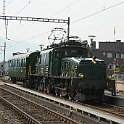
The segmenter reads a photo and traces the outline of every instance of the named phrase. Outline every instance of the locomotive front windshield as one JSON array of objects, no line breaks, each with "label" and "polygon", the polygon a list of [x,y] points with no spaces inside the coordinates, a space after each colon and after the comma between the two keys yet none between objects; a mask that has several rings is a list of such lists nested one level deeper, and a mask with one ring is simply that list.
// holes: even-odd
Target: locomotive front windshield
[{"label": "locomotive front windshield", "polygon": [[91,53],[87,48],[79,47],[64,47],[61,52],[62,57],[88,57],[88,58],[92,57]]}]

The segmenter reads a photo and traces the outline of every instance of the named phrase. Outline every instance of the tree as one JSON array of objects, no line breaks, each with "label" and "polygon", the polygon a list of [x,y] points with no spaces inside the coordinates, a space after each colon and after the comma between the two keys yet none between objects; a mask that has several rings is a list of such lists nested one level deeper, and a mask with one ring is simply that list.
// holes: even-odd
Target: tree
[{"label": "tree", "polygon": [[124,63],[120,65],[120,72],[124,72]]}]

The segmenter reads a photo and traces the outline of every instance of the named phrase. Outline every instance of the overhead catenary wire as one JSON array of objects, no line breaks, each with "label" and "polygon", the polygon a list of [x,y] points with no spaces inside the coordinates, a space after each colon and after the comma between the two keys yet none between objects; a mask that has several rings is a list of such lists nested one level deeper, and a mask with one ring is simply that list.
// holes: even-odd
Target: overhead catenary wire
[{"label": "overhead catenary wire", "polygon": [[80,15],[80,13],[81,15],[83,10],[83,13],[86,9],[90,9],[90,6],[94,6],[92,5],[95,4],[96,0],[92,1],[92,0],[88,2],[86,6],[81,8],[82,9],[78,11],[73,15],[72,15],[71,19],[75,18],[75,17]]},{"label": "overhead catenary wire", "polygon": [[[94,16],[102,12],[112,8],[120,5],[124,3],[124,1],[121,2],[108,7],[96,12],[84,17],[80,19],[78,19],[70,23],[75,23],[84,19],[88,18],[92,16]],[[39,35],[34,36],[31,38],[28,39],[32,39],[43,35],[51,31],[48,31],[41,34],[37,34]],[[63,27],[62,25],[61,27]]]},{"label": "overhead catenary wire", "polygon": [[[75,3],[79,1],[80,0],[75,0],[75,1],[71,3],[66,7],[51,15],[52,16],[57,14],[61,12],[69,7],[70,7],[75,4]],[[22,9],[18,11],[15,15],[17,15],[24,10],[27,6],[31,4],[34,0],[31,1],[29,0],[29,4],[28,2]],[[35,38],[40,36],[41,35],[37,35],[35,36],[33,37]],[[45,34],[51,31],[46,31],[47,32],[40,34],[43,35],[41,34]],[[6,39],[8,39],[7,36],[7,30],[6,33]],[[13,0],[10,0],[9,3],[10,5],[10,2]],[[21,43],[20,41],[19,43]],[[2,26],[1,25],[1,27],[2,27]],[[6,29],[7,29],[7,28],[6,27]],[[29,37],[29,39],[30,39],[30,38]]]},{"label": "overhead catenary wire", "polygon": [[[49,16],[49,17],[54,16],[57,14],[58,14],[63,11],[74,5],[78,2],[79,2],[79,0],[75,0],[75,1],[71,3],[67,6],[62,9],[61,9],[54,13],[50,15]],[[67,1],[68,0],[66,0],[66,1]]]},{"label": "overhead catenary wire", "polygon": [[92,16],[94,16],[102,12],[110,9],[120,5],[124,3],[124,1],[123,1],[119,3],[118,3],[103,9],[91,14],[76,20],[71,23],[76,23],[77,22],[88,18]]},{"label": "overhead catenary wire", "polygon": [[30,0],[29,1],[22,9],[18,11],[15,15],[17,15],[21,12],[33,2],[35,0],[30,1]]}]

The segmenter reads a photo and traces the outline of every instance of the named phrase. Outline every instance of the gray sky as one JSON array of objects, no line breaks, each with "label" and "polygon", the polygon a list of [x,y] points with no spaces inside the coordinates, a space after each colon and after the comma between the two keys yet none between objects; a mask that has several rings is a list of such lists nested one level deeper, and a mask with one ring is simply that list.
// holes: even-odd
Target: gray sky
[{"label": "gray sky", "polygon": [[[97,42],[100,41],[113,41],[114,39],[114,27],[115,29],[115,39],[119,39],[123,41],[124,41],[124,5],[123,0],[6,0],[5,5],[6,5],[5,10],[5,15],[12,16],[23,16],[34,17],[62,19],[67,19],[69,16],[71,20],[70,27],[70,34],[79,36],[82,40],[89,40],[89,35],[96,35],[95,39]],[[6,60],[11,56],[13,52],[26,52],[27,47],[28,49],[29,47],[31,51],[34,51],[40,49],[39,44],[49,45],[51,43],[48,41],[48,37],[50,34],[50,32],[53,28],[60,27],[67,29],[67,25],[65,24],[61,24],[45,23],[39,22],[9,21],[8,24],[8,35],[7,37],[11,40],[6,40],[5,37],[5,28],[4,21],[0,19],[0,46],[3,46],[3,45],[5,41],[7,45],[6,50]],[[3,13],[3,0],[0,0],[0,14],[2,17]],[[0,61],[4,60],[3,59],[3,53],[1,49],[0,51]],[[2,49],[4,48],[0,47]]]}]

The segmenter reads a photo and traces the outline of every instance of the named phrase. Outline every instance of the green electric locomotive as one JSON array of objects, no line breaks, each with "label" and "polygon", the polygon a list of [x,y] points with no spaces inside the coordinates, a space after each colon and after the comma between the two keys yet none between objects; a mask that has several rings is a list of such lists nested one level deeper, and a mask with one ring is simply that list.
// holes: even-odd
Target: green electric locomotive
[{"label": "green electric locomotive", "polygon": [[37,90],[49,93],[52,93],[61,96],[68,96],[68,98],[73,99],[78,99],[82,100],[91,99],[101,99],[101,97],[104,93],[104,90],[111,87],[113,90],[114,82],[111,81],[107,79],[106,73],[107,65],[103,60],[97,59],[94,57],[92,57],[91,53],[87,47],[81,42],[76,40],[70,40],[65,42],[57,44],[51,45],[51,47],[47,47],[47,49],[42,50],[35,66],[36,68],[35,73],[30,74],[30,80],[31,86],[35,87]]}]

